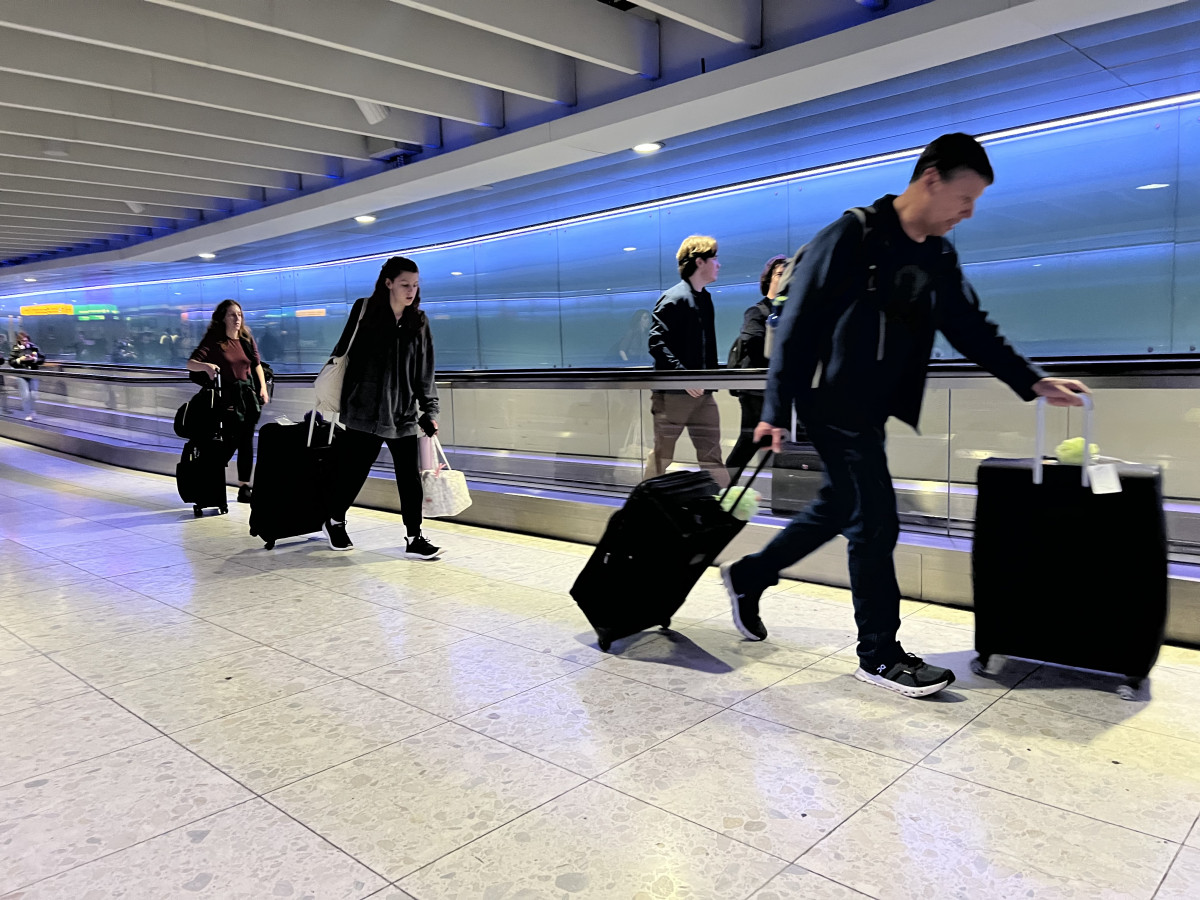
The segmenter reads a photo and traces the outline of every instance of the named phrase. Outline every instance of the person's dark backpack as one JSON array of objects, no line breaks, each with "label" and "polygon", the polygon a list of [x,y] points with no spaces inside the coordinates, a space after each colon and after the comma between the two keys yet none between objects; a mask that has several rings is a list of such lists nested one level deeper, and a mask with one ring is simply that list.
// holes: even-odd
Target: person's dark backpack
[{"label": "person's dark backpack", "polygon": [[746,349],[743,332],[740,332],[730,349],[727,360],[727,368],[732,369],[743,369],[750,368],[750,362],[749,355]]},{"label": "person's dark backpack", "polygon": [[[790,281],[794,271],[799,264],[809,245],[805,243],[796,253],[785,269],[780,279],[780,290],[777,296],[777,300],[787,301]],[[863,230],[863,240],[864,246],[874,227],[874,219],[877,214],[876,210],[873,206],[848,208],[845,212],[854,215],[861,223]],[[868,263],[868,283],[867,288],[870,292],[875,290],[875,263]]]}]

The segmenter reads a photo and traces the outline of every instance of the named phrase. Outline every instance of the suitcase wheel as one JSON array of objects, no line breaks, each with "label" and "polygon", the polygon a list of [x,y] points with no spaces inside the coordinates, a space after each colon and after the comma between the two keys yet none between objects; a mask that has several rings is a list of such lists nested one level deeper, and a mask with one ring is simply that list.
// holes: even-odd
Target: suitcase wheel
[{"label": "suitcase wheel", "polygon": [[202,508],[198,505],[193,505],[193,513],[194,517],[198,518],[203,516],[203,512]]},{"label": "suitcase wheel", "polygon": [[274,549],[276,543],[275,540],[267,540],[264,545],[264,549],[269,550]]},{"label": "suitcase wheel", "polygon": [[1007,662],[1007,657],[1001,654],[990,654],[980,653],[970,664],[970,668],[973,673],[985,677],[996,677],[1001,674]]},{"label": "suitcase wheel", "polygon": [[597,629],[598,645],[599,649],[603,652],[608,652],[612,645],[613,640],[608,629]]},{"label": "suitcase wheel", "polygon": [[1145,679],[1138,676],[1128,676],[1118,688],[1116,692],[1123,700],[1132,701],[1148,699],[1143,693]]},{"label": "suitcase wheel", "polygon": [[671,619],[667,618],[664,622],[661,623],[661,627],[664,631],[670,629],[671,623]]},{"label": "suitcase wheel", "polygon": [[219,514],[228,514],[228,505],[223,505],[219,507]]}]

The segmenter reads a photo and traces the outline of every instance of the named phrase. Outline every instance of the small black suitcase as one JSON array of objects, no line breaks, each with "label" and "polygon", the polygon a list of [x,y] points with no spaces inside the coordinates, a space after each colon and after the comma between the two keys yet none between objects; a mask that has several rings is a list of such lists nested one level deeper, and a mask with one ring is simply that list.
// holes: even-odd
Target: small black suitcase
[{"label": "small black suitcase", "polygon": [[194,517],[202,517],[204,508],[217,508],[222,515],[228,512],[226,477],[227,456],[224,443],[219,434],[208,440],[194,440],[186,442],[176,469],[177,488],[180,498],[186,503],[192,503]]},{"label": "small black suitcase", "polygon": [[1155,662],[1162,643],[1168,611],[1167,545],[1160,468],[1153,466],[1116,463],[1121,492],[1098,494],[1083,484],[1083,467],[1046,462],[1041,484],[1034,484],[1034,459],[986,459],[980,464],[973,550],[976,670],[996,671],[992,657],[1013,656],[1125,675],[1119,694],[1132,700]]},{"label": "small black suitcase", "polygon": [[259,430],[255,479],[249,523],[250,534],[263,539],[266,549],[272,549],[278,539],[319,532],[329,512],[329,489],[334,476],[335,422],[314,422],[315,414],[310,413],[308,422],[288,424],[274,422],[263,425]]},{"label": "small black suitcase", "polygon": [[[656,626],[666,628],[704,571],[746,523],[722,508],[716,483],[708,473],[689,471],[656,476],[636,486],[623,506],[610,518],[605,533],[572,587],[571,594],[597,633],[599,649],[607,652],[613,641]],[[755,471],[756,477],[769,457],[767,453]],[[736,485],[744,467],[729,490],[744,490]]]},{"label": "small black suitcase", "polygon": [[799,441],[784,441],[781,453],[775,454],[772,463],[770,508],[773,512],[781,514],[792,514],[802,511],[816,498],[824,481],[824,465],[814,446],[810,443]]}]

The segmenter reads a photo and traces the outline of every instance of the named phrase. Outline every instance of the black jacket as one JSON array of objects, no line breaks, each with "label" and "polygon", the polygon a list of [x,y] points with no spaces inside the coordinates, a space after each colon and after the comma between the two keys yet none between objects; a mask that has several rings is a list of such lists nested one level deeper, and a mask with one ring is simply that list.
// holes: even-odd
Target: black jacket
[{"label": "black jacket", "polygon": [[[1002,380],[1027,401],[1035,397],[1031,386],[1044,375],[1008,344],[980,306],[976,294],[962,274],[954,248],[940,236],[926,239],[935,243],[922,250],[927,267],[916,274],[929,279],[925,300],[900,309],[892,302],[897,274],[913,269],[912,241],[904,235],[891,196],[878,199],[866,241],[859,218],[848,213],[816,234],[781,292],[787,296],[769,369],[763,419],[779,427],[789,427],[793,401],[800,419],[849,425],[880,424],[892,415],[916,428],[922,404],[927,365],[937,329],[965,356]],[[868,291],[868,265],[876,265],[876,292]]]},{"label": "black jacket", "polygon": [[648,348],[656,370],[709,370],[718,368],[714,309],[711,297],[707,290],[694,291],[688,281],[681,281],[661,296],[654,310],[648,340]]},{"label": "black jacket", "polygon": [[[418,420],[423,413],[436,420],[439,410],[433,344],[427,318],[423,312],[407,313],[398,325],[389,302],[385,300],[369,303],[349,352],[343,389],[340,420],[349,428],[387,438],[408,437],[416,434]],[[361,298],[355,302],[339,340],[333,351],[334,357],[346,353],[366,298]]]},{"label": "black jacket", "polygon": [[[741,342],[741,368],[752,369],[768,368],[769,361],[765,355],[766,322],[772,311],[773,301],[764,296],[761,301],[745,310],[743,321],[737,340]],[[730,392],[733,396],[762,397],[764,392],[755,390],[735,390]]]}]

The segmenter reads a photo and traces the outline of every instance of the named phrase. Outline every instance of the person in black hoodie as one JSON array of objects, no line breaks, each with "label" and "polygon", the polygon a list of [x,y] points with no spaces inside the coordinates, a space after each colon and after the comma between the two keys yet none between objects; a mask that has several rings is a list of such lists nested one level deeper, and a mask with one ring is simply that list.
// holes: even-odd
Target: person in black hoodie
[{"label": "person in black hoodie", "polygon": [[[764,369],[768,367],[765,344],[767,321],[780,288],[780,279],[788,261],[786,256],[775,256],[767,261],[760,277],[760,289],[763,295],[762,300],[745,310],[742,327],[728,362],[731,368]],[[740,390],[732,393],[738,398],[741,409],[741,426],[739,438],[726,460],[726,466],[732,476],[753,458],[758,446],[753,436],[754,430],[761,419],[764,392],[755,390]]]},{"label": "person in black hoodie", "polygon": [[[705,287],[717,279],[720,266],[717,256],[717,241],[711,237],[694,235],[684,240],[677,252],[677,261],[682,281],[660,296],[654,311],[648,339],[649,350],[657,370],[710,370],[718,368],[713,301]],[[721,459],[719,414],[712,392],[697,388],[687,388],[681,391],[658,390],[651,393],[651,409],[654,425],[654,447],[647,460],[644,479],[665,473],[673,460],[676,441],[686,426],[700,465],[709,471],[721,487],[727,486],[730,479]]]},{"label": "person in black hoodie", "polygon": [[769,436],[778,452],[794,406],[827,470],[819,497],[761,551],[720,567],[738,630],[752,641],[768,637],[758,611],[762,591],[778,582],[779,573],[841,532],[848,540],[849,574],[858,633],[859,679],[912,697],[935,693],[954,681],[954,673],[905,652],[898,641],[900,594],[892,559],[900,526],[885,447],[885,421],[892,415],[916,429],[935,332],[940,330],[962,354],[1001,379],[1026,401],[1042,396],[1055,406],[1082,405],[1077,393],[1088,391],[1080,381],[1046,377],[1008,344],[987,317],[960,268],[955,251],[943,235],[973,214],[975,203],[995,178],[985,151],[971,136],[959,133],[941,136],[922,151],[909,185],[901,196],[886,195],[866,210],[852,210],[817,234],[799,257],[781,293],[787,297],[770,362],[762,420],[755,429],[756,441]]},{"label": "person in black hoodie", "polygon": [[397,255],[383,265],[371,297],[357,299],[332,355],[348,354],[342,392],[340,418],[347,432],[337,440],[341,447],[341,462],[329,517],[322,528],[333,550],[350,550],[353,546],[346,529],[345,515],[361,489],[384,442],[391,452],[407,537],[405,556],[431,560],[442,552],[421,533],[423,497],[418,460],[418,428],[430,437],[437,433],[438,402],[433,343],[427,317],[420,309],[419,271],[416,262]]}]

